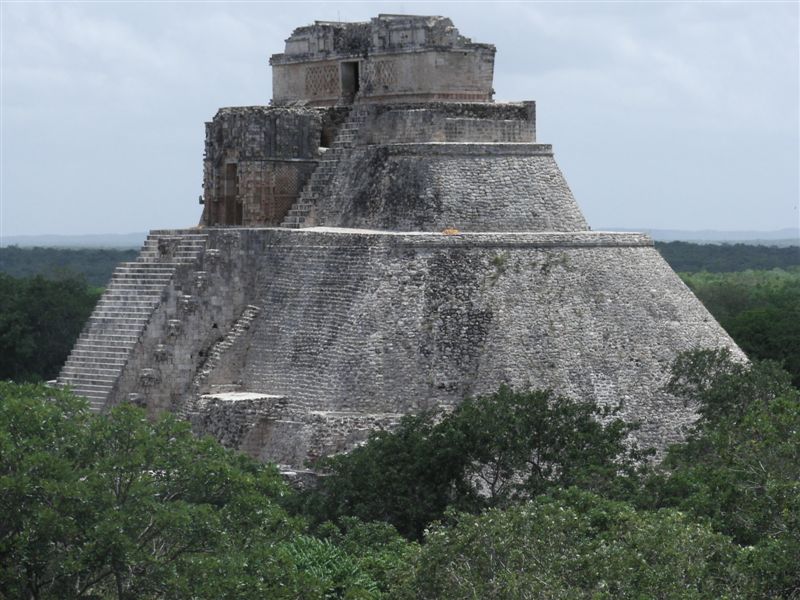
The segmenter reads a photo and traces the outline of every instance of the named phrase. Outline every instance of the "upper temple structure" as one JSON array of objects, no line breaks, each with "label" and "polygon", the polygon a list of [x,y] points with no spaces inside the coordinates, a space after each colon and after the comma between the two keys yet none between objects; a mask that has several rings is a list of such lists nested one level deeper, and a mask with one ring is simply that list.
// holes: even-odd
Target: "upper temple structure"
[{"label": "upper temple structure", "polygon": [[392,427],[405,414],[432,408],[449,410],[466,397],[494,392],[501,385],[552,389],[562,395],[621,406],[624,418],[641,422],[639,441],[661,448],[678,439],[697,414],[663,389],[671,364],[679,352],[695,348],[729,348],[739,357],[742,353],[664,261],[644,234],[591,231],[556,163],[551,145],[537,142],[535,103],[493,103],[494,46],[465,39],[446,17],[381,15],[365,23],[320,22],[294,30],[282,54],[272,55],[273,99],[269,106],[222,108],[206,126],[201,223],[197,228],[152,231],[136,261],[120,264],[58,378],[102,411],[122,402],[140,403],[152,414],[170,410],[189,420],[196,431],[288,470],[302,468],[318,457],[349,450],[377,428]]}]

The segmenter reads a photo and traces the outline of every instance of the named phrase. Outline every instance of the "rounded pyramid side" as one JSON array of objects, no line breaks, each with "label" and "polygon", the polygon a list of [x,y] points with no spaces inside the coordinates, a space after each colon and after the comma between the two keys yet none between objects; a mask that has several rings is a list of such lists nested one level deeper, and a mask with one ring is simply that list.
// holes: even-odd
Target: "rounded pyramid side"
[{"label": "rounded pyramid side", "polygon": [[434,407],[446,408],[471,395],[492,393],[502,382],[515,387],[550,388],[563,395],[621,406],[624,418],[641,422],[640,441],[661,448],[678,439],[696,416],[692,409],[663,390],[672,363],[679,352],[696,348],[729,348],[742,357],[734,343],[658,254],[645,235],[599,233],[402,234],[309,230],[291,235],[273,235],[259,261],[258,316],[250,322],[235,374],[221,356],[220,379],[212,373],[208,381],[217,385],[235,383],[243,390],[287,398],[288,413],[271,423],[269,434],[262,432],[260,458],[279,460],[271,451],[294,434],[297,448],[317,448],[307,456],[345,450],[358,441],[344,421],[356,414],[364,432],[385,418]]}]

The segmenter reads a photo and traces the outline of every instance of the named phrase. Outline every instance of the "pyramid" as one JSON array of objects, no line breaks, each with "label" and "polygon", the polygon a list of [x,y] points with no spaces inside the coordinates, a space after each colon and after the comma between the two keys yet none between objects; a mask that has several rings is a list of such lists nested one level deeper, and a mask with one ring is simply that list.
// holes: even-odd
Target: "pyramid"
[{"label": "pyramid", "polygon": [[494,46],[465,39],[446,17],[383,14],[365,23],[318,22],[295,30],[286,41],[286,52],[271,57],[274,99],[269,106],[222,108],[206,126],[203,211],[199,228],[151,231],[136,261],[120,264],[60,374],[59,381],[87,398],[98,413],[125,401],[145,406],[151,415],[171,410],[228,446],[293,471],[317,458],[351,449],[376,429],[393,427],[403,415],[427,409],[451,409],[466,397],[495,392],[500,385],[552,389],[562,395],[620,407],[623,418],[640,422],[639,441],[660,448],[680,439],[697,414],[663,389],[678,353],[700,347],[739,349],[664,261],[645,234],[591,231],[554,159],[552,145],[537,143],[535,102],[493,103]]}]

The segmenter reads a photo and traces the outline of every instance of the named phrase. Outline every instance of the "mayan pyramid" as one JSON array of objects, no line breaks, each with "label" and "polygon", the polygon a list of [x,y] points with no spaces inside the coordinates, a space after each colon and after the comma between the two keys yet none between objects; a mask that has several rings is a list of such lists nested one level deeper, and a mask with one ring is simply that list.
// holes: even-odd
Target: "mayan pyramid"
[{"label": "mayan pyramid", "polygon": [[222,108],[206,126],[203,211],[199,228],[152,231],[136,261],[120,265],[58,378],[102,411],[123,401],[144,405],[151,414],[173,410],[225,444],[290,469],[318,456],[349,450],[375,428],[390,427],[405,414],[433,407],[450,408],[467,396],[494,392],[502,382],[517,387],[551,388],[564,395],[622,406],[623,416],[642,422],[641,441],[661,447],[677,438],[694,413],[662,389],[677,353],[697,347],[739,349],[664,261],[644,234],[591,231],[554,159],[552,146],[536,141],[535,102],[493,103],[494,46],[465,39],[446,17],[381,15],[365,23],[318,22],[295,30],[286,42],[285,52],[271,57],[274,98],[269,106]]}]

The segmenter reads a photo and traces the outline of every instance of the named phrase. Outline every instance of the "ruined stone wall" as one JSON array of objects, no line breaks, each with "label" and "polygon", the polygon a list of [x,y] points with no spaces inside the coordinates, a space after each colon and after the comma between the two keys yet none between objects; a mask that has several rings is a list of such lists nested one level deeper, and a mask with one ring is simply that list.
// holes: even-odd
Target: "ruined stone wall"
[{"label": "ruined stone wall", "polygon": [[354,99],[375,102],[420,101],[491,102],[495,47],[488,44],[477,44],[460,35],[449,19],[432,16],[381,15],[367,23],[345,23],[317,22],[313,25],[297,28],[286,42],[285,52],[271,56],[273,83],[273,102],[277,105],[304,103],[319,106],[330,106],[340,102],[352,103]]},{"label": "ruined stone wall", "polygon": [[[166,410],[179,411],[187,397],[193,396],[192,383],[206,360],[212,347],[230,331],[247,306],[258,274],[258,247],[242,245],[258,243],[259,237],[242,238],[236,230],[209,230],[208,247],[202,250],[193,262],[179,266],[168,285],[161,291],[161,299],[127,361],[109,404],[132,401],[146,406],[152,415]],[[163,231],[156,233],[167,236],[174,232]]]},{"label": "ruined stone wall", "polygon": [[352,227],[401,231],[440,231],[446,227],[465,231],[580,231],[588,227],[561,172],[553,158],[551,146],[543,144],[422,144],[399,144],[356,148],[340,163],[328,192],[322,195],[317,203],[314,216],[316,224],[334,227]]},{"label": "ruined stone wall", "polygon": [[202,223],[206,225],[240,225],[251,226],[280,224],[318,162],[325,123],[332,120],[324,111],[309,109],[296,109],[264,107],[221,108],[211,123],[206,123],[206,141],[204,163],[204,211]]}]

